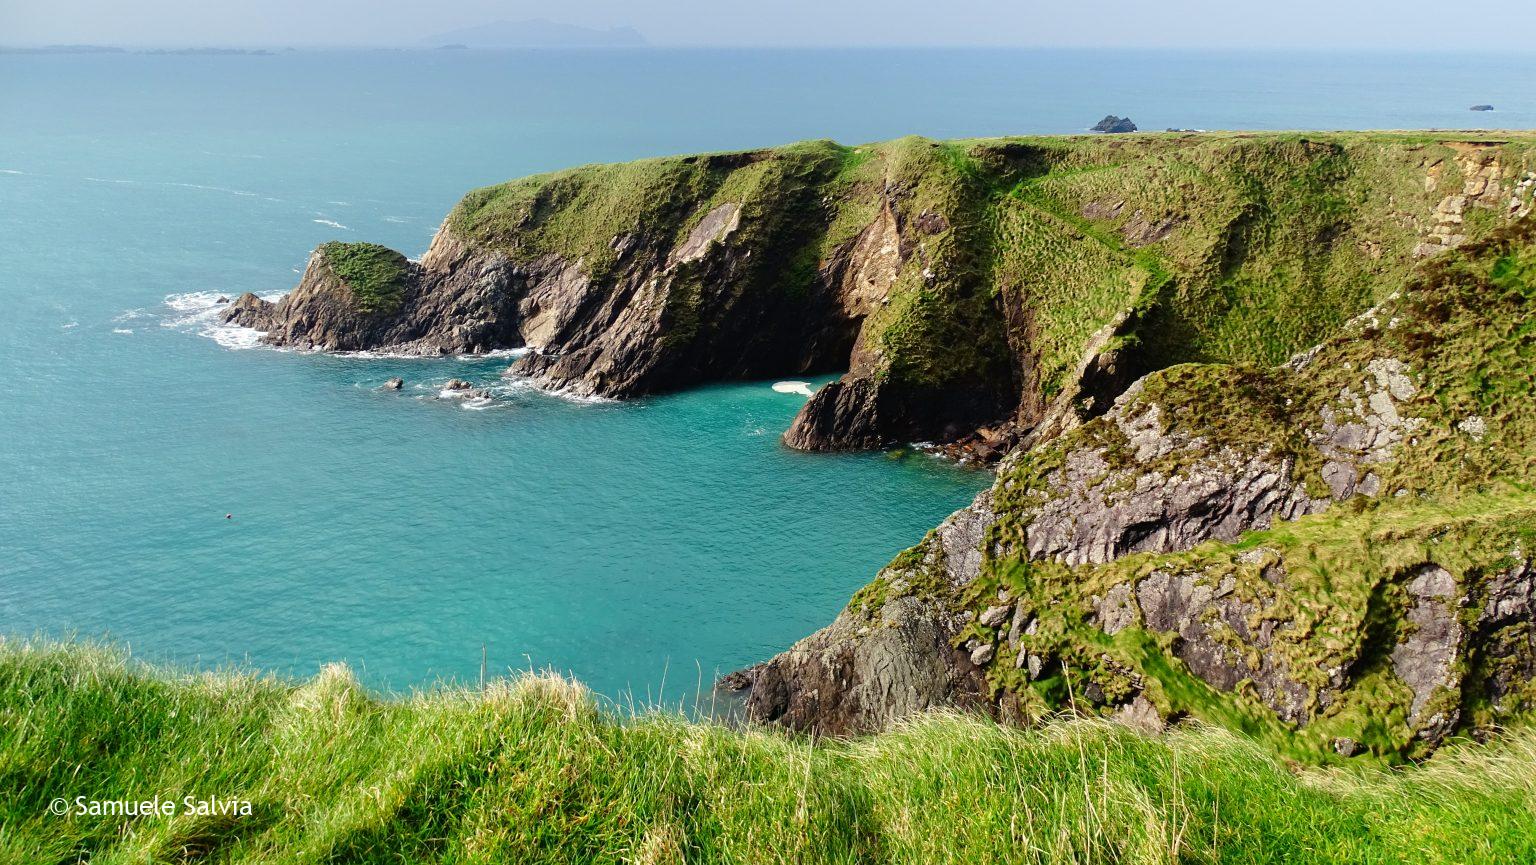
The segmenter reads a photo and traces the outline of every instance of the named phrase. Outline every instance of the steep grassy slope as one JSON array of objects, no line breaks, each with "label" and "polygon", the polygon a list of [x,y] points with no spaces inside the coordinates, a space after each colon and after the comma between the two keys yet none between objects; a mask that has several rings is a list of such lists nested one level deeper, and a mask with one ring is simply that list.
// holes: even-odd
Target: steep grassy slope
[{"label": "steep grassy slope", "polygon": [[[1099,721],[1056,722],[1024,732],[955,716],[933,716],[867,740],[809,742],[656,716],[624,721],[598,710],[577,684],[546,677],[494,682],[482,693],[447,690],[392,702],[363,693],[344,669],[331,668],[301,687],[246,675],[172,675],[126,664],[120,655],[95,649],[6,644],[0,654],[0,859],[21,863],[128,862],[308,863],[769,862],[819,863],[1123,862],[1461,863],[1536,859],[1536,736],[1521,728],[1488,745],[1458,744],[1415,769],[1292,770],[1254,743],[1218,729],[1190,727],[1153,740]],[[144,799],[156,796],[249,800],[250,815],[52,816],[52,799]]]}]

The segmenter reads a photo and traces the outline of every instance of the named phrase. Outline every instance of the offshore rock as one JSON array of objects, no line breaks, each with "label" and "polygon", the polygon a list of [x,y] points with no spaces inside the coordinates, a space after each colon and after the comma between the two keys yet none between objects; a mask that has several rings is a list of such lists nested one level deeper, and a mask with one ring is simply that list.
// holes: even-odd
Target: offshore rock
[{"label": "offshore rock", "polygon": [[1108,115],[1092,127],[1092,131],[1102,133],[1128,133],[1137,131],[1137,126],[1129,117],[1123,118],[1113,115]]}]

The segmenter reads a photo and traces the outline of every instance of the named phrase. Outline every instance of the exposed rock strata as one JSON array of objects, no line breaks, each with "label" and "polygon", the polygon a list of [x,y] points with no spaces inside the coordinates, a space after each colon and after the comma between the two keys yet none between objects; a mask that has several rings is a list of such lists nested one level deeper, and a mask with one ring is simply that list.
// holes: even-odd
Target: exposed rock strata
[{"label": "exposed rock strata", "polygon": [[[1536,181],[1524,152],[1498,142],[1450,138],[1427,145],[1418,140],[1197,135],[1124,139],[1017,139],[955,143],[910,139],[851,148],[815,141],[780,149],[581,168],[474,191],[453,211],[419,263],[411,264],[398,304],[370,311],[320,254],[313,256],[297,289],[273,305],[245,295],[227,312],[229,321],[264,330],[273,344],[332,351],[370,350],[429,355],[531,347],[508,371],[544,386],[586,395],[637,396],[717,380],[849,371],[809,401],[784,436],[790,446],[811,451],[868,448],[912,441],[938,441],[968,458],[989,460],[1102,413],[1128,382],[1148,371],[1191,359],[1275,360],[1276,346],[1219,336],[1252,327],[1243,318],[1270,301],[1243,297],[1234,304],[1195,302],[1246,286],[1287,285],[1297,273],[1312,274],[1284,296],[1295,319],[1272,331],[1287,352],[1322,337],[1320,324],[1376,302],[1372,281],[1404,271],[1413,257],[1440,253],[1488,230],[1484,212],[1503,220],[1529,211]],[[1296,193],[1297,176],[1313,177],[1330,206],[1274,208],[1264,202]],[[1325,285],[1350,285],[1348,292],[1315,293]]]},{"label": "exposed rock strata", "polygon": [[[823,734],[878,729],[926,705],[977,705],[1004,719],[1025,720],[1066,707],[1118,717],[1150,729],[1189,713],[1216,720],[1238,717],[1312,755],[1420,756],[1460,729],[1478,730],[1536,705],[1536,581],[1529,556],[1536,500],[1495,480],[1527,472],[1536,429],[1532,379],[1498,365],[1536,353],[1532,311],[1536,226],[1526,223],[1356,317],[1334,338],[1269,371],[1186,366],[1152,374],[1128,389],[1101,418],[1070,422],[1004,460],[997,484],[884,569],[830,627],[731,679],[753,717]],[[907,671],[929,669],[936,660],[945,666],[925,683],[902,682],[922,698],[870,703],[873,690],[850,671],[897,665]],[[1470,385],[1484,402],[1497,393],[1501,426],[1464,411]],[[843,713],[825,688],[837,669],[858,710]],[[949,637],[925,656],[928,641],[893,640],[883,632],[914,633]],[[1479,369],[1471,383],[1458,365]]]}]

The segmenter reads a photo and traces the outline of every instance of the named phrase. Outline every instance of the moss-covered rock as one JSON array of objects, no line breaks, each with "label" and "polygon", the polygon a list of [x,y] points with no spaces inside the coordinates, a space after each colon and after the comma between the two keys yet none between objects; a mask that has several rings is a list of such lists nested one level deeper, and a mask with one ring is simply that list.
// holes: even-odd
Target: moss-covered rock
[{"label": "moss-covered rock", "polygon": [[[1065,709],[1168,719],[1190,716],[1247,730],[1300,757],[1321,761],[1364,752],[1388,759],[1420,756],[1459,730],[1487,728],[1532,707],[1536,677],[1536,441],[1536,221],[1525,220],[1424,268],[1418,276],[1317,346],[1278,366],[1186,363],[1150,374],[1123,393],[1107,413],[1006,459],[994,488],[895,561],[855,599],[834,628],[757,669],[758,678],[775,682],[774,700],[757,707],[759,717],[832,732],[840,718],[803,712],[795,685],[867,653],[859,639],[829,639],[859,620],[869,631],[908,626],[892,616],[920,604],[928,621],[950,623],[949,691],[926,702],[991,700],[996,713],[1025,721]],[[876,727],[902,714],[863,708]],[[884,666],[919,667],[911,657]]]},{"label": "moss-covered rock", "polygon": [[[1400,286],[1420,260],[1486,234],[1531,206],[1532,139],[1457,133],[1215,134],[1126,137],[1036,137],[941,142],[915,137],[852,147],[816,140],[772,149],[577,167],[472,191],[454,208],[421,265],[419,286],[377,277],[388,256],[351,245],[336,255],[365,261],[355,310],[311,309],[296,301],[276,311],[271,340],[331,349],[326,334],[360,331],[365,347],[429,353],[535,346],[512,370],[553,388],[626,397],[720,379],[848,370],[844,380],[814,397],[785,438],[795,448],[830,449],[963,438],[985,427],[994,453],[1050,418],[1052,430],[1101,413],[1127,383],[1146,372],[1192,361],[1271,365],[1311,345]],[[362,329],[331,320],[344,314],[376,319]]]},{"label": "moss-covered rock", "polygon": [[358,310],[369,315],[387,315],[398,311],[411,276],[409,261],[401,254],[381,245],[363,242],[352,243],[333,241],[321,245],[318,252],[324,263],[351,293]]}]

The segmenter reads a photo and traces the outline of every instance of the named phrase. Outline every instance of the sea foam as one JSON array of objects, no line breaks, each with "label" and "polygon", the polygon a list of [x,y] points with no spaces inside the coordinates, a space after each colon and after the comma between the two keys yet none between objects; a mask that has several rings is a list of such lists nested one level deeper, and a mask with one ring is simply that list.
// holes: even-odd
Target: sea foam
[{"label": "sea foam", "polygon": [[[208,291],[168,295],[163,302],[176,314],[162,322],[160,326],[194,332],[201,336],[211,339],[224,348],[238,350],[262,347],[262,331],[226,323],[221,320],[221,313],[229,306],[229,302],[220,303],[219,299],[229,295]],[[261,296],[263,300],[274,301],[282,297],[285,291]]]},{"label": "sea foam", "polygon": [[809,382],[801,381],[781,381],[773,384],[772,388],[775,392],[787,394],[797,394],[809,397],[814,396],[814,391]]}]

